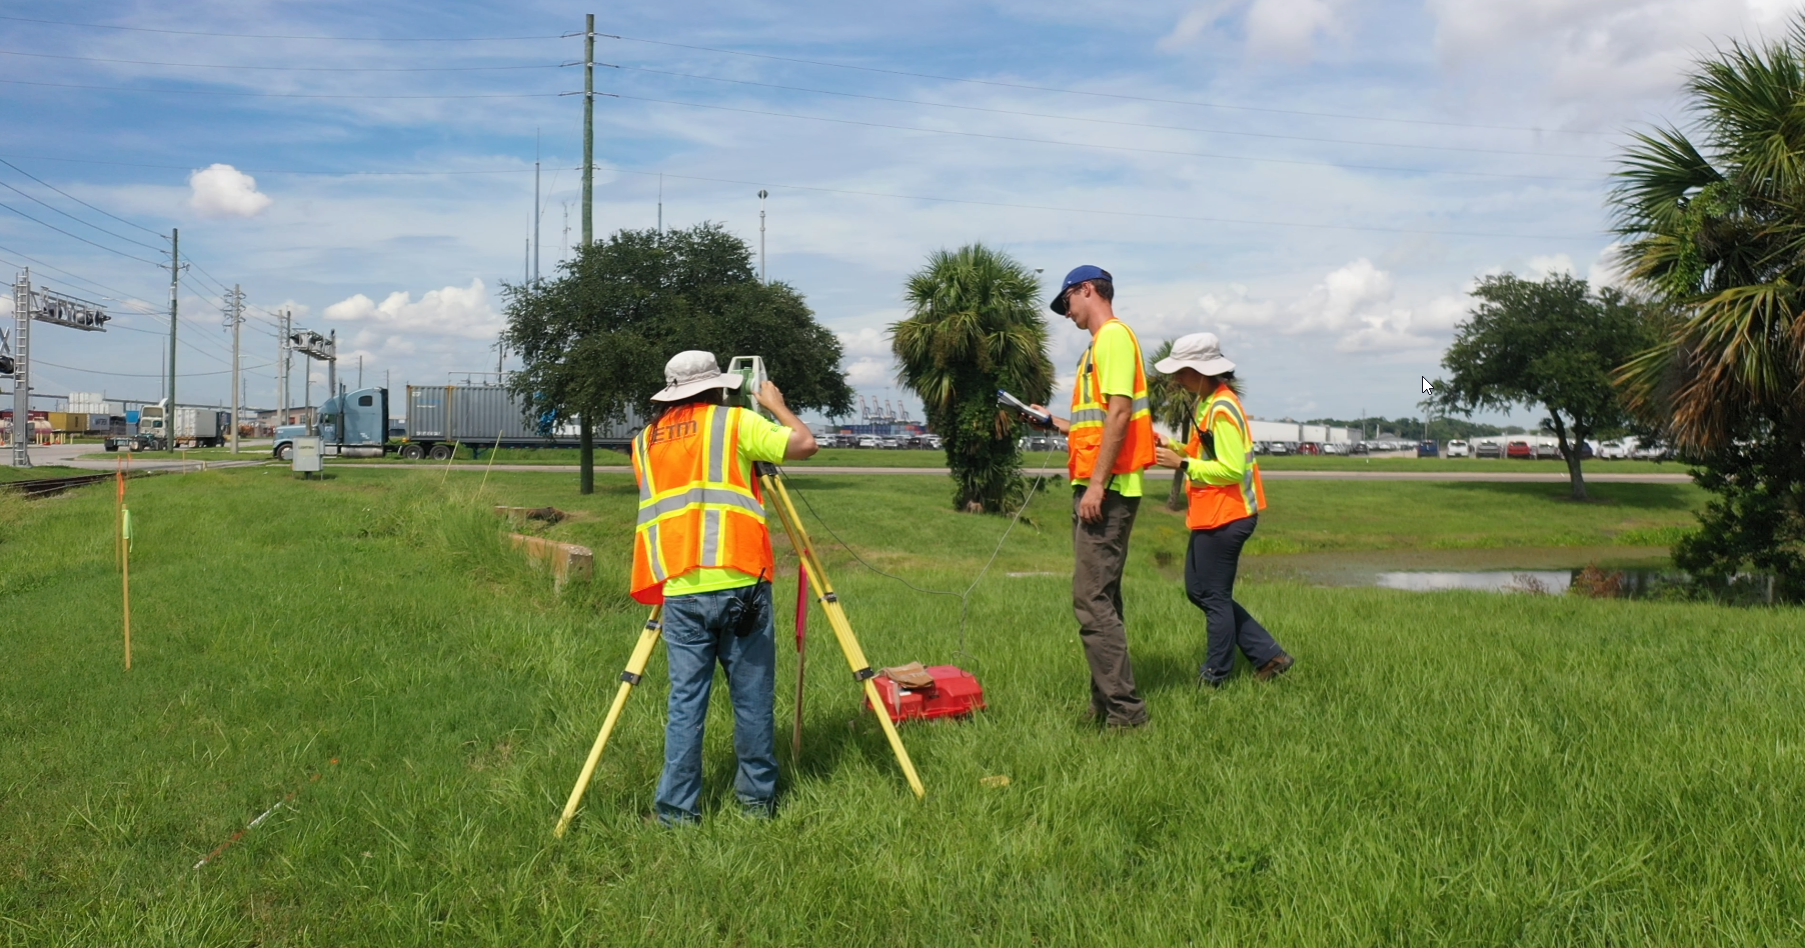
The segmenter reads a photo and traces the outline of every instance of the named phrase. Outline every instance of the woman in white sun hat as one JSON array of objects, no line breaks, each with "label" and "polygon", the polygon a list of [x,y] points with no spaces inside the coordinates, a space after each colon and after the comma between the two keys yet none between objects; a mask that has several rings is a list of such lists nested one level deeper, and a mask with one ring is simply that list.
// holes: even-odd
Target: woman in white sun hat
[{"label": "woman in white sun hat", "polygon": [[1295,661],[1232,596],[1240,552],[1256,528],[1258,512],[1267,506],[1246,415],[1239,399],[1234,363],[1222,356],[1218,338],[1212,333],[1195,333],[1176,340],[1170,356],[1154,366],[1199,399],[1183,446],[1162,437],[1155,464],[1175,470],[1187,480],[1187,525],[1191,531],[1185,566],[1186,596],[1207,615],[1207,652],[1200,676],[1202,683],[1217,688],[1231,675],[1236,647],[1247,657],[1257,680],[1266,681],[1289,670]]}]

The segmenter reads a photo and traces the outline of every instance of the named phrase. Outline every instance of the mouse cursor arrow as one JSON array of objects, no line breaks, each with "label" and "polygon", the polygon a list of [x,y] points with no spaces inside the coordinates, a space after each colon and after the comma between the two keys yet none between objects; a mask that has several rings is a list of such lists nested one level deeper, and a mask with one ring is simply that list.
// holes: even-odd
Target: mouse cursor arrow
[{"label": "mouse cursor arrow", "polygon": [[1421,377],[1421,393],[1430,393],[1433,389],[1433,384],[1425,377]]}]

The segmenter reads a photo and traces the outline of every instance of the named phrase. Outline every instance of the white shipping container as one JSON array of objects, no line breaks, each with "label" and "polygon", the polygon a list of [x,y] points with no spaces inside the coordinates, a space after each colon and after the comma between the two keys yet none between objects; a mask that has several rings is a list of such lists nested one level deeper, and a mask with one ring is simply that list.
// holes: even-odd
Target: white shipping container
[{"label": "white shipping container", "polygon": [[178,440],[197,439],[213,439],[221,436],[217,409],[205,408],[177,408],[175,436]]},{"label": "white shipping container", "polygon": [[71,392],[68,397],[68,412],[75,413],[111,414],[103,392]]},{"label": "white shipping container", "polygon": [[1295,443],[1303,440],[1300,436],[1300,425],[1293,422],[1279,422],[1256,419],[1249,419],[1250,431],[1255,442],[1276,442]]},{"label": "white shipping container", "polygon": [[1350,444],[1355,440],[1354,435],[1354,430],[1346,427],[1332,427],[1328,429],[1328,442],[1338,444]]},{"label": "white shipping container", "polygon": [[1301,425],[1300,430],[1300,441],[1319,444],[1328,441],[1328,427],[1317,425]]}]

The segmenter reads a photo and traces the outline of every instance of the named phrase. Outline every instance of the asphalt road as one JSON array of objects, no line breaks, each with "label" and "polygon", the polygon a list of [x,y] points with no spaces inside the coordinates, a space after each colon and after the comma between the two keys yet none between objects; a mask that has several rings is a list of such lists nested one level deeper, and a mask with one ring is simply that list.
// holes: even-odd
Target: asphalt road
[{"label": "asphalt road", "polygon": [[[1566,483],[1567,475],[1560,472],[1528,472],[1446,471],[1273,470],[1261,472],[1266,480],[1311,480]],[[403,471],[429,468],[468,471],[498,471],[570,474],[579,472],[576,465],[524,464],[461,462],[446,465],[429,462],[403,463],[338,462],[328,459],[328,467],[355,466],[366,469]],[[36,447],[31,450],[34,465],[58,465],[82,469],[112,471],[115,459],[90,459],[77,456],[96,452],[95,444]],[[133,469],[141,470],[192,471],[263,464],[268,459],[265,450],[256,449],[241,460],[132,460]],[[816,466],[804,464],[785,468],[789,475],[827,474],[844,475],[947,475],[945,467],[872,467]],[[1588,471],[1585,476],[1588,483],[1628,483],[1665,484],[1690,483],[1690,476],[1682,472],[1617,473]],[[631,469],[624,465],[596,466],[597,474],[631,474]],[[1173,472],[1157,467],[1146,472],[1149,479],[1168,480]],[[0,463],[10,463],[10,452],[0,452]]]}]

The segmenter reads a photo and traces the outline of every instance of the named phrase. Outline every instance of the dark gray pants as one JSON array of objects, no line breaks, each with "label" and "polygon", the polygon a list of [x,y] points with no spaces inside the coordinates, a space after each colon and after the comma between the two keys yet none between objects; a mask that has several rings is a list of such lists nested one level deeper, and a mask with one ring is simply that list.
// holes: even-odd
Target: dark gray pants
[{"label": "dark gray pants", "polygon": [[1186,559],[1185,577],[1187,597],[1207,615],[1207,652],[1201,675],[1206,683],[1217,684],[1228,678],[1233,669],[1234,650],[1238,647],[1255,669],[1282,654],[1283,650],[1266,629],[1245,610],[1232,596],[1240,552],[1256,527],[1258,517],[1246,517],[1212,529],[1192,531]]},{"label": "dark gray pants", "polygon": [[1127,556],[1130,537],[1140,498],[1126,498],[1113,491],[1105,491],[1100,522],[1087,523],[1077,516],[1077,508],[1085,488],[1075,488],[1073,500],[1074,538],[1073,604],[1085,653],[1091,672],[1091,704],[1094,715],[1112,725],[1135,726],[1145,722],[1149,714],[1136,688],[1125,630],[1121,592],[1121,579]]}]

